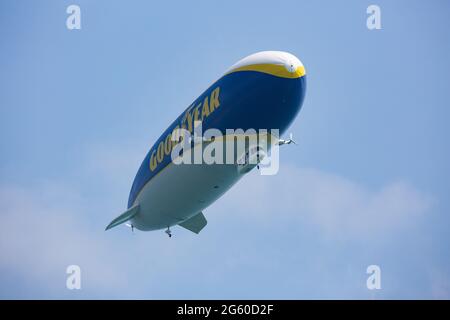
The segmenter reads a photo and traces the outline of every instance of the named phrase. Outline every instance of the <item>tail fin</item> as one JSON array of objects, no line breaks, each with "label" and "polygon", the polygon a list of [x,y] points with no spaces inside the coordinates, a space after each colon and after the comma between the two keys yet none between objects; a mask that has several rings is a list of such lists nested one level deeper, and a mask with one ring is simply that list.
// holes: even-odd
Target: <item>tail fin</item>
[{"label": "tail fin", "polygon": [[180,226],[193,232],[197,234],[206,226],[207,222],[207,221],[202,212],[199,212],[199,213],[189,219],[179,223]]},{"label": "tail fin", "polygon": [[105,231],[110,229],[123,223],[133,218],[139,211],[139,204],[136,204],[116,218],[106,227]]}]

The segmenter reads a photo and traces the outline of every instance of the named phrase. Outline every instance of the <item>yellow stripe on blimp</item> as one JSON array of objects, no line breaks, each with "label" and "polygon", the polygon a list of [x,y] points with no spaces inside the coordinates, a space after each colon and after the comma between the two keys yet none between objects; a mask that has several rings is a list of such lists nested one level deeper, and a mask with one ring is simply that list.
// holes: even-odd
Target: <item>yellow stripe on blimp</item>
[{"label": "yellow stripe on blimp", "polygon": [[272,64],[253,64],[255,65],[250,65],[239,67],[227,73],[230,74],[235,72],[246,71],[255,71],[273,75],[278,77],[287,78],[299,78],[305,75],[306,73],[304,66],[299,66],[296,70],[292,72],[288,71],[284,65]]}]

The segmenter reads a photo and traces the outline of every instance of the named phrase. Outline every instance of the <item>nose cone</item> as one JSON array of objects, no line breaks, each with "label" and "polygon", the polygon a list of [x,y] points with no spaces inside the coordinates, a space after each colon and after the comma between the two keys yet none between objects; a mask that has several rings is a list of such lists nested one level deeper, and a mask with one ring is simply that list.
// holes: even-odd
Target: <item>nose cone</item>
[{"label": "nose cone", "polygon": [[284,52],[280,52],[286,55],[283,58],[283,62],[284,66],[291,75],[292,78],[303,77],[306,73],[305,69],[301,61],[295,56],[291,54]]},{"label": "nose cone", "polygon": [[281,77],[288,78],[298,78],[304,76],[306,73],[305,69],[301,61],[295,56],[287,52],[279,51],[263,51],[247,56],[236,63],[227,70],[226,74],[239,71],[257,71],[270,74]]},{"label": "nose cone", "polygon": [[280,51],[266,51],[256,53],[246,57],[235,64],[226,72],[226,79],[234,89],[233,95],[237,99],[231,103],[239,112],[241,127],[250,128],[279,129],[281,134],[285,131],[295,118],[300,110],[304,99],[306,88],[306,73],[302,62],[295,56],[289,53]]}]

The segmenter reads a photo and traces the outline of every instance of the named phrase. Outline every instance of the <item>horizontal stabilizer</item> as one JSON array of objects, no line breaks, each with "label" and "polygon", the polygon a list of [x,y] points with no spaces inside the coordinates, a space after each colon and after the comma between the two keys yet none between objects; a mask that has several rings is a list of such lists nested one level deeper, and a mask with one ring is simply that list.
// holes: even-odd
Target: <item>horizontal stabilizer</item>
[{"label": "horizontal stabilizer", "polygon": [[106,228],[105,231],[110,229],[127,221],[133,218],[139,211],[139,204],[137,204],[135,205],[123,213],[112,221],[111,222]]},{"label": "horizontal stabilizer", "polygon": [[193,232],[197,234],[206,226],[207,222],[206,218],[205,217],[202,212],[199,212],[199,213],[189,219],[184,221],[181,223],[179,223],[180,226]]}]

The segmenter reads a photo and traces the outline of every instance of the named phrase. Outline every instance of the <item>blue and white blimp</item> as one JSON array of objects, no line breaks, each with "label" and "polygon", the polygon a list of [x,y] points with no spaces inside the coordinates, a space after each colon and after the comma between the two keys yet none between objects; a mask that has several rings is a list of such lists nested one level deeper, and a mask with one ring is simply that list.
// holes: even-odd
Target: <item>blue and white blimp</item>
[{"label": "blue and white blimp", "polygon": [[[145,231],[164,229],[171,236],[170,227],[178,225],[198,234],[208,224],[202,212],[228,190],[249,171],[259,163],[246,163],[251,145],[246,145],[239,155],[239,149],[233,148],[233,162],[197,163],[190,163],[175,161],[174,153],[176,148],[183,144],[179,156],[195,153],[196,139],[187,140],[185,134],[180,137],[180,132],[193,133],[200,124],[202,131],[206,132],[210,129],[222,134],[221,141],[228,141],[230,129],[241,129],[246,132],[251,129],[260,132],[268,132],[273,129],[277,129],[279,134],[283,134],[299,113],[304,100],[306,88],[306,73],[303,65],[298,58],[288,52],[274,51],[263,51],[246,57],[235,64],[228,70],[193,102],[162,134],[147,154],[136,175],[129,194],[128,209],[109,224],[106,230],[124,223],[134,229]],[[269,146],[287,144],[291,143],[293,139],[283,140],[270,136]],[[217,133],[211,140],[220,140]]]}]

